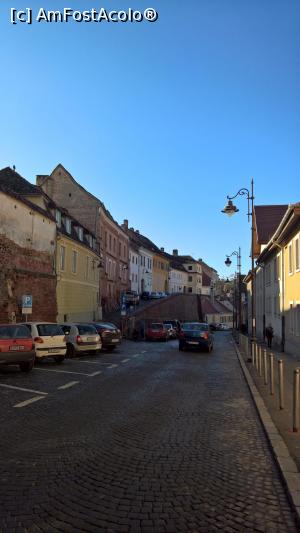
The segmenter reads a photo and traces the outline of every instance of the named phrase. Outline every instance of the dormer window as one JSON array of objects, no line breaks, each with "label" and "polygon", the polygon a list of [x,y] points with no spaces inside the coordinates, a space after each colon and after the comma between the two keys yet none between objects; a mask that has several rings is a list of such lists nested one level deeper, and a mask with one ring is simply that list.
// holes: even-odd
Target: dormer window
[{"label": "dormer window", "polygon": [[55,214],[56,222],[58,227],[61,227],[61,222],[62,218],[61,217],[61,213],[60,211],[56,209]]},{"label": "dormer window", "polygon": [[83,241],[83,229],[84,228],[80,227],[78,229],[78,236],[80,241]]},{"label": "dormer window", "polygon": [[96,240],[94,237],[92,240],[92,245],[94,250],[96,250],[97,245]]},{"label": "dormer window", "polygon": [[68,218],[66,218],[65,221],[66,230],[68,234],[71,234],[71,220]]},{"label": "dormer window", "polygon": [[93,239],[91,235],[87,235],[87,239],[90,247],[92,248],[93,246]]}]

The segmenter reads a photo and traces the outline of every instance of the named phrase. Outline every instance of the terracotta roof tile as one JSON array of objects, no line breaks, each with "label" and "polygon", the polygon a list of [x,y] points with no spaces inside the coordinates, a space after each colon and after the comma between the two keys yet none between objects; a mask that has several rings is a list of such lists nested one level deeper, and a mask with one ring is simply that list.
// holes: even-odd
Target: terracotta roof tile
[{"label": "terracotta roof tile", "polygon": [[267,205],[255,206],[254,210],[257,232],[257,240],[259,244],[267,244],[279,225],[285,213],[288,208],[288,205],[285,204],[281,205]]}]

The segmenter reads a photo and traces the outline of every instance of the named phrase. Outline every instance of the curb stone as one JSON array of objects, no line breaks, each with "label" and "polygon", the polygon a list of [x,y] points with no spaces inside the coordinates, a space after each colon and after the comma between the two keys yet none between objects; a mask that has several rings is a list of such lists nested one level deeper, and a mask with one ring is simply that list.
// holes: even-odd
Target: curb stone
[{"label": "curb stone", "polygon": [[285,484],[290,501],[295,512],[298,524],[300,524],[300,473],[283,439],[280,435],[253,380],[240,352],[236,342],[233,342],[237,355],[240,364],[255,404],[260,418],[271,447],[273,455],[275,458]]}]

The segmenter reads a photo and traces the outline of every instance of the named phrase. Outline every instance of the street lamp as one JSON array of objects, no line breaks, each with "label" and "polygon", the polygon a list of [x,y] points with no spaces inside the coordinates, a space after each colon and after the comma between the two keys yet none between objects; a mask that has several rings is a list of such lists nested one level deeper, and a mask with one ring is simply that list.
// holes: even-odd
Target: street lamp
[{"label": "street lamp", "polygon": [[237,272],[239,277],[238,282],[238,322],[239,320],[238,327],[238,328],[241,332],[241,248],[239,247],[238,251],[236,251],[232,252],[229,256],[226,256],[225,265],[229,267],[230,267],[232,263],[230,259],[234,254],[237,258]]},{"label": "street lamp", "polygon": [[248,203],[248,210],[247,214],[249,223],[251,216],[251,294],[252,292],[251,299],[251,360],[253,360],[253,352],[252,348],[256,333],[255,314],[255,279],[254,256],[254,182],[252,178],[251,183],[251,190],[245,188],[241,188],[233,197],[227,196],[228,203],[222,211],[230,217],[239,211],[233,203],[232,200],[239,196],[246,196]]}]

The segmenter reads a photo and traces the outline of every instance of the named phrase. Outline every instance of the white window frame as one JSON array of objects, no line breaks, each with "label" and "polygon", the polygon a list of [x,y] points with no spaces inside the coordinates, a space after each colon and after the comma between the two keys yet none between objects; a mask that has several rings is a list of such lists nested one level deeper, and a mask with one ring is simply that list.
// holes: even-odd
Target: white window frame
[{"label": "white window frame", "polygon": [[294,270],[293,269],[293,247],[291,242],[288,246],[288,271],[289,275],[293,275]]},{"label": "white window frame", "polygon": [[65,222],[66,232],[69,234],[71,234],[71,219],[70,219],[67,217],[66,216]]},{"label": "white window frame", "polygon": [[299,300],[295,302],[295,310],[294,315],[295,313],[294,319],[295,331],[295,335],[299,337],[300,335],[300,302]]},{"label": "white window frame", "polygon": [[78,256],[78,252],[76,250],[72,250],[72,273],[75,274],[77,273],[77,268]]},{"label": "white window frame", "polygon": [[299,235],[298,235],[295,240],[295,249],[294,253],[295,259],[295,271],[298,272],[300,271],[300,246]]},{"label": "white window frame", "polygon": [[60,245],[60,254],[59,263],[60,269],[61,271],[65,271],[66,255],[66,247],[62,245]]},{"label": "white window frame", "polygon": [[56,222],[58,227],[61,227],[61,223],[62,219],[61,210],[60,212],[57,208],[55,212],[55,216]]}]

